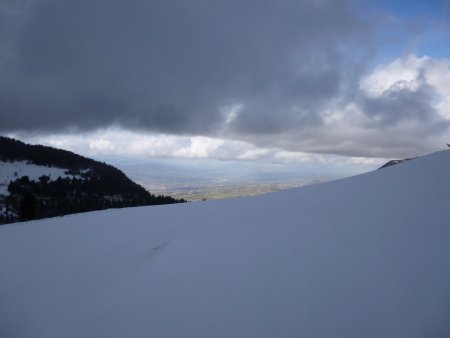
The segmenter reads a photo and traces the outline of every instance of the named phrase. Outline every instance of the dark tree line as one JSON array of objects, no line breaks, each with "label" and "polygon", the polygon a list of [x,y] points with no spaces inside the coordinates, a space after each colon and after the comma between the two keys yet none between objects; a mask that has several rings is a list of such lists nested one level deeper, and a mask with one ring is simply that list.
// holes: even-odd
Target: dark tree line
[{"label": "dark tree line", "polygon": [[183,201],[167,196],[155,196],[139,186],[128,187],[121,182],[111,182],[105,177],[94,177],[90,179],[66,178],[59,178],[54,181],[50,181],[48,176],[41,176],[38,181],[30,181],[27,175],[11,182],[8,187],[10,195],[6,202],[9,209],[17,211],[18,220],[26,220],[49,217],[64,215],[73,213],[115,208],[178,203]]}]

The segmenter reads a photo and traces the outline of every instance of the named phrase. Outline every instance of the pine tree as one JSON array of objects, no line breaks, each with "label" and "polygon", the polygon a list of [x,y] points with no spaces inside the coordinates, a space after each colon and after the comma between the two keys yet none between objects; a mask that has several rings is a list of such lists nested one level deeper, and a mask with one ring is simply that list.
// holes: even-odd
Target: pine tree
[{"label": "pine tree", "polygon": [[19,209],[20,215],[20,219],[24,221],[29,220],[31,220],[35,218],[36,214],[35,207],[36,209],[36,199],[32,193],[28,191],[24,196],[20,205],[20,211]]}]

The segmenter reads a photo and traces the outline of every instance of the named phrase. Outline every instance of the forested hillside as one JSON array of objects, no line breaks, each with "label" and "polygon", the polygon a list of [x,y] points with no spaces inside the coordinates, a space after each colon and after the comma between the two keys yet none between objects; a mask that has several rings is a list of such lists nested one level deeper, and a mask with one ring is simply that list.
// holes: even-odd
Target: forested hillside
[{"label": "forested hillside", "polygon": [[120,170],[112,166],[68,151],[40,145],[29,145],[17,140],[6,137],[0,137],[0,212],[0,223],[7,223],[16,221],[63,215],[72,213],[114,208],[175,203],[184,201],[165,196],[155,196],[131,180]]}]

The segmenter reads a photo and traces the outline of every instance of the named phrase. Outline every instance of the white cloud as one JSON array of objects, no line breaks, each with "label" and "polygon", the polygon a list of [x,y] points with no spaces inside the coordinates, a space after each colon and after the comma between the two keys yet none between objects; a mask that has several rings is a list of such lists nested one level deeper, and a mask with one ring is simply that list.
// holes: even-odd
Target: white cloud
[{"label": "white cloud", "polygon": [[114,151],[115,147],[115,146],[111,140],[105,139],[100,139],[95,139],[89,143],[89,149],[96,153],[100,153],[105,152],[105,153]]},{"label": "white cloud", "polygon": [[394,86],[402,86],[415,91],[418,87],[417,78],[424,64],[428,59],[427,57],[419,58],[413,55],[411,55],[403,59],[397,59],[390,63],[380,65],[368,76],[362,79],[361,84],[361,88],[367,93],[372,96],[379,96]]},{"label": "white cloud", "polygon": [[151,157],[189,159],[208,159],[237,161],[261,161],[266,163],[285,164],[293,164],[298,163],[324,165],[328,164],[339,165],[351,165],[366,166],[369,170],[386,161],[383,157],[375,159],[288,151],[276,148],[269,148],[257,147],[247,142],[200,136],[181,136],[162,134],[151,134],[128,131],[115,127],[82,134],[75,133],[71,134],[58,134],[42,136],[28,136],[17,134],[11,134],[10,136],[19,138],[30,143],[38,143],[52,146],[67,149],[86,156],[97,157],[111,156],[126,157]]},{"label": "white cloud", "polygon": [[448,141],[450,130],[450,59],[434,59],[426,56],[419,57],[411,55],[379,66],[360,81],[360,92],[353,100],[341,102],[330,102],[321,114],[323,124],[307,129],[293,132],[288,138],[282,141],[292,150],[299,149],[310,152],[342,154],[346,155],[401,158],[415,156],[442,149]]},{"label": "white cloud", "polygon": [[173,157],[198,158],[206,158],[214,156],[218,149],[223,145],[225,141],[220,139],[205,137],[196,136],[189,138],[189,142],[187,146],[183,146],[177,149],[173,149]]},{"label": "white cloud", "polygon": [[362,79],[361,83],[361,87],[368,95],[376,97],[393,88],[399,89],[404,88],[414,91],[418,89],[421,84],[421,81],[425,81],[435,90],[436,94],[434,105],[440,115],[446,119],[450,119],[450,59],[434,59],[427,56],[419,57],[414,55],[410,55],[405,58],[399,58],[390,63],[378,66],[370,75]]}]

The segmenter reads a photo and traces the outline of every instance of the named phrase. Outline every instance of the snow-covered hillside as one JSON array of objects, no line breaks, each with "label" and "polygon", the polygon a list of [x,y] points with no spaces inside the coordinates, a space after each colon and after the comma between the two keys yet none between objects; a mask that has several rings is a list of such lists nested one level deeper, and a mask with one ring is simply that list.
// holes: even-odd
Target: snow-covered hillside
[{"label": "snow-covered hillside", "polygon": [[74,177],[81,178],[80,176],[72,175],[67,174],[67,169],[58,168],[39,165],[34,164],[27,161],[0,161],[0,195],[8,195],[8,184],[12,181],[23,176],[28,176],[30,180],[34,181],[38,181],[40,177],[44,175],[49,177],[50,181],[58,179],[59,177],[63,178],[67,177],[72,178]]},{"label": "snow-covered hillside", "polygon": [[343,180],[255,197],[199,203],[102,211],[31,222],[0,226],[0,337],[253,337],[340,337],[344,338],[377,337],[450,337],[450,151],[443,151],[384,169]]},{"label": "snow-covered hillside", "polygon": [[[72,178],[82,179],[82,177],[78,175],[69,175],[67,169],[38,165],[32,163],[28,161],[0,161],[0,216],[7,217],[11,215],[15,215],[15,211],[6,207],[5,198],[10,195],[8,188],[11,181],[14,181],[24,176],[28,177],[30,181],[39,181],[39,178],[43,176],[47,176],[49,181],[54,181],[60,178],[67,178],[74,179]],[[89,172],[86,169],[83,173]]]}]

